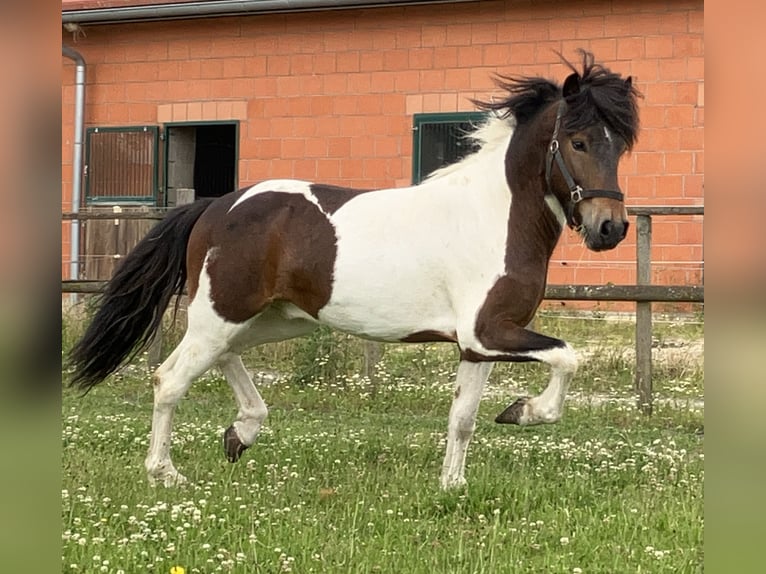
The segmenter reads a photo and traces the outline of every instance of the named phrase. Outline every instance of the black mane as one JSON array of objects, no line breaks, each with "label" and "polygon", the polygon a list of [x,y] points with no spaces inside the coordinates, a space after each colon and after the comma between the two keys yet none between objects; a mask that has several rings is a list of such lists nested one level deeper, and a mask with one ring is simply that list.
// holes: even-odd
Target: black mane
[{"label": "black mane", "polygon": [[[582,71],[579,70],[562,56],[562,61],[579,77],[579,91],[567,96],[567,110],[562,120],[563,129],[570,134],[601,121],[623,139],[630,149],[636,141],[639,124],[636,98],[641,95],[633,85],[630,76],[626,79],[595,62],[593,54],[584,50],[578,50],[582,57]],[[528,122],[549,104],[564,96],[562,86],[550,80],[537,77],[519,77],[498,75],[495,80],[496,85],[508,94],[506,98],[490,102],[474,100],[475,105],[482,110],[501,112],[502,117],[513,115],[519,125]]]}]

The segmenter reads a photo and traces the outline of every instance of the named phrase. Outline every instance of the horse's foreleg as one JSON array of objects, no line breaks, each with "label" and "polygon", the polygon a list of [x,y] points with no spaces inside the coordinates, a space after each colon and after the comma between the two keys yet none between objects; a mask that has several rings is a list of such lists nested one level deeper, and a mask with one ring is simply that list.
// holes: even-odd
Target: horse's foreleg
[{"label": "horse's foreleg", "polygon": [[227,459],[231,462],[236,462],[247,448],[253,444],[268,413],[267,407],[252,381],[243,364],[240,356],[232,353],[226,353],[221,358],[219,362],[221,369],[235,396],[238,406],[237,418],[224,433],[224,448]]},{"label": "horse's foreleg", "polygon": [[526,425],[557,422],[563,414],[564,401],[569,383],[576,371],[578,362],[575,352],[567,343],[559,339],[542,335],[514,325],[505,324],[503,329],[483,333],[484,339],[492,344],[491,350],[482,351],[492,359],[516,362],[529,361],[538,361],[548,364],[551,369],[551,377],[548,385],[540,395],[533,397],[524,397],[517,400],[496,417],[496,422]]},{"label": "horse's foreleg", "polygon": [[493,366],[492,362],[470,362],[465,360],[460,362],[457,373],[454,393],[454,397],[450,411],[446,451],[441,476],[441,485],[443,489],[461,486],[467,482],[464,477],[465,461],[465,455],[475,427],[475,420],[483,390]]}]

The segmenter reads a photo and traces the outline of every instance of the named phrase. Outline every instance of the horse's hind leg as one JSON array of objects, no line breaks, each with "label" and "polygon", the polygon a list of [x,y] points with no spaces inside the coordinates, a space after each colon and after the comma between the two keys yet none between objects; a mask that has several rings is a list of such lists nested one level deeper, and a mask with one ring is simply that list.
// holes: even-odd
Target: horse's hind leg
[{"label": "horse's hind leg", "polygon": [[246,370],[239,355],[232,353],[226,353],[219,359],[219,365],[235,396],[238,407],[237,418],[225,432],[223,440],[225,454],[230,463],[236,462],[247,448],[253,444],[268,413],[267,407]]},{"label": "horse's hind leg", "polygon": [[476,417],[483,390],[493,366],[491,362],[475,362],[461,361],[458,368],[455,385],[454,397],[450,411],[446,453],[443,464],[441,478],[441,485],[443,489],[461,486],[466,483],[464,475],[466,452],[474,430]]},{"label": "horse's hind leg", "polygon": [[151,435],[149,449],[145,462],[145,466],[150,484],[162,484],[169,486],[185,482],[185,477],[178,472],[171,461],[170,452],[173,415],[177,404],[188,390],[193,381],[211,367],[226,348],[222,341],[196,335],[199,331],[189,329],[179,345],[162,365],[153,374],[154,392],[154,404]]}]

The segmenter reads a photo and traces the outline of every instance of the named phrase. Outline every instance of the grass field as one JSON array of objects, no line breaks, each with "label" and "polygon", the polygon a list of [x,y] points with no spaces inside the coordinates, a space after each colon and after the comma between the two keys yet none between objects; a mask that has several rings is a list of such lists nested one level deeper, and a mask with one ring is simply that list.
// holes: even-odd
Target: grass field
[{"label": "grass field", "polygon": [[[621,349],[630,344],[631,324],[540,318],[539,330],[568,338],[575,347],[591,349],[574,381],[564,420],[553,426],[521,428],[493,424],[493,417],[520,393],[539,392],[547,381],[547,368],[532,364],[497,367],[489,382],[467,459],[468,487],[444,494],[438,485],[456,356],[449,345],[388,346],[373,383],[358,375],[359,343],[325,333],[305,340],[266,347],[251,354],[246,362],[255,372],[268,368],[286,375],[260,389],[271,410],[261,436],[236,465],[225,462],[220,437],[237,412],[229,388],[216,371],[197,382],[179,407],[174,428],[173,459],[191,483],[174,489],[148,487],[143,468],[153,398],[140,363],[81,398],[65,389],[63,403],[62,568],[64,572],[169,572],[178,565],[188,572],[293,573],[682,573],[703,571],[703,411],[685,403],[703,397],[702,364],[679,353],[655,366],[657,406],[651,418],[636,413],[631,397],[632,365]],[[700,324],[659,326],[657,347],[702,338]]]}]

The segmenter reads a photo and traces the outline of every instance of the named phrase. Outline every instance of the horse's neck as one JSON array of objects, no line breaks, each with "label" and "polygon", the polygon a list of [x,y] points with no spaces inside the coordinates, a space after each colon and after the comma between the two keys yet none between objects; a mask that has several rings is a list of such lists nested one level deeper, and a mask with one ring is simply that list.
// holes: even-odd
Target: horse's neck
[{"label": "horse's neck", "polygon": [[511,208],[508,220],[508,243],[506,257],[506,268],[510,271],[519,266],[540,266],[546,269],[553,251],[562,232],[562,225],[545,200],[546,186],[544,175],[544,165],[547,141],[534,141],[527,143],[529,133],[517,132],[518,138],[511,141],[506,159],[507,163],[506,171],[512,196]]}]

